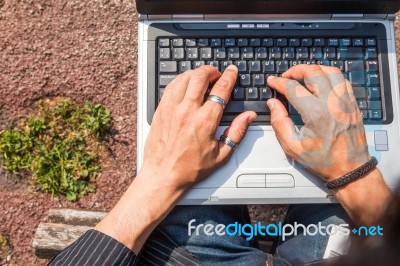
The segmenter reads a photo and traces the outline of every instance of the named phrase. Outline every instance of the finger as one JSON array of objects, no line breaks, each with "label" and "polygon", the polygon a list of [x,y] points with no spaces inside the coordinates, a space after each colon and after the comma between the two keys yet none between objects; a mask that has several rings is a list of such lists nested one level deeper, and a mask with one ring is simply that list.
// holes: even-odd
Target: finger
[{"label": "finger", "polygon": [[331,87],[329,80],[324,72],[319,65],[309,65],[301,64],[293,67],[288,70],[282,74],[282,77],[290,79],[294,79],[299,81],[303,81],[307,89],[314,95],[318,97],[326,97],[329,93]]},{"label": "finger", "polygon": [[190,78],[191,74],[194,71],[190,70],[178,75],[175,79],[170,82],[165,89],[163,95],[159,104],[159,106],[162,106],[168,104],[179,104],[183,99],[185,95],[186,89],[188,85]]},{"label": "finger", "polygon": [[285,153],[295,159],[296,159],[300,153],[301,155],[302,149],[299,133],[296,130],[293,121],[291,120],[287,111],[283,104],[277,99],[271,99],[266,102],[268,106],[271,111],[271,124],[280,143]]},{"label": "finger", "polygon": [[268,86],[276,90],[280,93],[284,95],[297,111],[302,115],[306,115],[307,111],[306,108],[309,108],[309,106],[312,106],[316,96],[313,95],[298,82],[298,81],[290,79],[277,77],[273,76],[269,76],[267,80]]},{"label": "finger", "polygon": [[185,95],[183,100],[191,104],[195,104],[199,106],[203,105],[204,100],[204,96],[208,87],[210,82],[214,81],[220,77],[221,75],[215,67],[207,65],[205,65],[191,72],[190,78]]},{"label": "finger", "polygon": [[[251,111],[247,111],[238,115],[233,121],[230,127],[227,128],[224,132],[225,136],[233,141],[237,144],[239,144],[245,135],[249,126],[257,117],[256,113]],[[233,152],[233,149],[222,141],[219,141],[219,153],[217,157],[217,164],[221,164],[226,162],[230,157]]]},{"label": "finger", "polygon": [[[211,90],[210,95],[215,95],[221,97],[224,101],[226,105],[229,100],[232,90],[237,78],[238,74],[238,70],[236,66],[230,64],[227,68],[222,75],[214,85]],[[212,101],[206,101],[204,104],[204,109],[208,110],[208,112],[216,114],[218,122],[223,112],[223,107],[218,104]]]}]

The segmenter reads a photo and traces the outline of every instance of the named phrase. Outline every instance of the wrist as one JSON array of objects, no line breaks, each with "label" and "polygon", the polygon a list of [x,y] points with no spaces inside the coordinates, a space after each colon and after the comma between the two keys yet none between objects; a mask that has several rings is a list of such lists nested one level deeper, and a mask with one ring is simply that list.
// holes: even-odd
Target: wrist
[{"label": "wrist", "polygon": [[369,173],[352,182],[333,190],[337,199],[345,209],[354,223],[367,226],[376,223],[383,214],[388,203],[391,197],[391,193],[383,178],[382,174],[378,168],[375,168]]}]

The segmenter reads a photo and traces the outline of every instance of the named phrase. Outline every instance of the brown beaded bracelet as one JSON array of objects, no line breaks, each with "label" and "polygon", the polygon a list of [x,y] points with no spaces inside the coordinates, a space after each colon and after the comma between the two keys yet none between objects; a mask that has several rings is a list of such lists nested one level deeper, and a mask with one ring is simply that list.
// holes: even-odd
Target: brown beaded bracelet
[{"label": "brown beaded bracelet", "polygon": [[351,172],[341,177],[330,182],[325,183],[325,186],[329,189],[335,189],[345,185],[351,182],[368,173],[376,167],[378,163],[377,159],[373,156],[372,156],[370,160],[363,165],[359,167]]}]

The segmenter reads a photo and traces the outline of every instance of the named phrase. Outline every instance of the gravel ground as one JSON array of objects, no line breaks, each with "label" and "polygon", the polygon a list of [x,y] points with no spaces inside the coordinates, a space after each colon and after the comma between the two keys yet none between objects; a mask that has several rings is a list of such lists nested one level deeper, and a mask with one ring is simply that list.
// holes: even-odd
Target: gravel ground
[{"label": "gravel ground", "polygon": [[[69,97],[80,103],[87,99],[106,106],[112,111],[114,127],[117,131],[111,144],[110,155],[104,162],[103,171],[97,181],[97,191],[75,203],[70,203],[62,199],[53,199],[48,195],[29,192],[25,181],[18,182],[0,169],[0,265],[45,265],[46,261],[38,260],[34,255],[31,247],[32,237],[39,222],[46,219],[48,209],[55,207],[70,207],[109,211],[134,178],[136,171],[136,77],[137,47],[136,43],[137,17],[133,0],[97,0],[93,1],[63,0],[24,0],[18,1],[0,0],[0,129],[4,129],[10,123],[27,114],[34,101],[44,97],[60,96]],[[275,221],[283,218],[285,206],[273,208],[266,206],[251,206],[252,220]],[[8,244],[2,249],[1,238],[9,238]]]}]

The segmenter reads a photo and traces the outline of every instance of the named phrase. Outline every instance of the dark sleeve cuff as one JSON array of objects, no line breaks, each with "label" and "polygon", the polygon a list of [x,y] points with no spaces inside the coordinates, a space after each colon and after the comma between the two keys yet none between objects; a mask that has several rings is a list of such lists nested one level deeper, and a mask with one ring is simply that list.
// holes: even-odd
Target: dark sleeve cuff
[{"label": "dark sleeve cuff", "polygon": [[52,259],[52,261],[47,265],[72,265],[76,266],[85,265],[91,266],[100,265],[132,265],[135,263],[136,259],[134,252],[113,238],[105,234],[95,230],[89,230],[77,240]]}]

